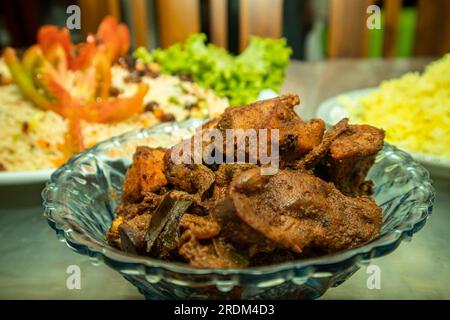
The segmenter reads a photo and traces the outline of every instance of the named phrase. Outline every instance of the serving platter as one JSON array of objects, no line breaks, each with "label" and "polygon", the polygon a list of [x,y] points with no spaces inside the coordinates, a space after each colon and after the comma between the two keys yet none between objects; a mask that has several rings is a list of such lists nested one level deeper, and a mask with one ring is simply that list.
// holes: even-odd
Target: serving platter
[{"label": "serving platter", "polygon": [[[321,118],[329,125],[333,125],[343,118],[350,116],[346,110],[345,105],[350,103],[353,106],[359,107],[357,102],[360,97],[364,96],[377,89],[375,86],[370,88],[359,89],[347,92],[328,98],[319,105],[316,112],[316,117]],[[438,177],[446,179],[450,179],[450,160],[444,158],[431,155],[414,152],[404,149],[408,152],[418,161],[428,169],[432,176]],[[352,121],[351,116],[349,121]]]}]

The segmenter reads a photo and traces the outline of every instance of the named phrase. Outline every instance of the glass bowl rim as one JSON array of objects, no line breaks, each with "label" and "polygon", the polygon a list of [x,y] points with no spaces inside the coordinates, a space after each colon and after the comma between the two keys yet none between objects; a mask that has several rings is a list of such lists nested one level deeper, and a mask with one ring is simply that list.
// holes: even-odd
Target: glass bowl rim
[{"label": "glass bowl rim", "polygon": [[420,209],[421,214],[413,223],[397,226],[369,242],[357,247],[314,258],[309,258],[256,267],[223,269],[215,268],[197,268],[182,263],[165,261],[148,257],[129,254],[110,246],[106,246],[92,238],[88,239],[83,235],[75,232],[66,219],[58,218],[57,211],[67,209],[65,205],[52,197],[58,190],[58,180],[63,173],[71,170],[80,160],[105,150],[112,145],[117,146],[129,140],[141,139],[152,135],[171,132],[173,130],[196,128],[209,119],[192,119],[181,122],[166,122],[151,127],[130,131],[101,142],[73,156],[69,161],[54,172],[42,192],[44,214],[50,226],[63,241],[72,249],[80,254],[87,255],[94,261],[99,260],[106,260],[120,265],[118,271],[128,274],[130,264],[134,266],[139,273],[146,273],[151,269],[157,268],[181,274],[199,275],[242,276],[257,276],[273,274],[291,270],[302,271],[303,276],[314,274],[329,267],[333,270],[341,265],[355,264],[386,255],[396,249],[404,239],[411,239],[412,235],[421,229],[431,213],[434,200],[434,190],[432,186],[428,171],[407,153],[386,142],[384,148],[399,154],[425,178],[420,182],[427,194],[421,205],[414,207]]}]

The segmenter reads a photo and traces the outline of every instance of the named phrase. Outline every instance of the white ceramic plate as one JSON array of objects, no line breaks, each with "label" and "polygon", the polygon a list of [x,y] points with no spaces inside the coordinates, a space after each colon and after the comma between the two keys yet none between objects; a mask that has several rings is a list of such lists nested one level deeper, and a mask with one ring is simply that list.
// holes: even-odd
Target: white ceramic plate
[{"label": "white ceramic plate", "polygon": [[[356,101],[359,97],[363,96],[376,89],[377,88],[366,88],[347,92],[330,98],[322,102],[317,109],[316,116],[323,119],[327,124],[331,125],[336,123],[343,118],[348,116],[343,104],[344,99],[349,100],[352,104],[357,105]],[[427,168],[433,176],[450,179],[450,160],[429,155],[416,153],[405,150],[410,153],[413,157]]]},{"label": "white ceramic plate", "polygon": [[27,184],[40,183],[47,181],[50,177],[54,170],[55,169],[47,169],[43,170],[32,171],[10,172],[0,172],[0,186],[15,185]]}]

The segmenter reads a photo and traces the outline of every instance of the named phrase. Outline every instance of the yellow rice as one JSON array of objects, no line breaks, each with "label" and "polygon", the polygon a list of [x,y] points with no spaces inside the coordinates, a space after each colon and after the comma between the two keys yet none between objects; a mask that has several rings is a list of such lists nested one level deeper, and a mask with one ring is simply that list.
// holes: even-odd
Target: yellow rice
[{"label": "yellow rice", "polygon": [[378,89],[358,99],[356,105],[347,106],[347,110],[350,114],[351,119],[361,123],[367,123],[386,130],[386,140],[399,147],[411,152],[433,156],[450,160],[450,54],[446,54],[443,58],[428,65],[422,75],[416,72],[408,73],[397,79],[383,81]]}]

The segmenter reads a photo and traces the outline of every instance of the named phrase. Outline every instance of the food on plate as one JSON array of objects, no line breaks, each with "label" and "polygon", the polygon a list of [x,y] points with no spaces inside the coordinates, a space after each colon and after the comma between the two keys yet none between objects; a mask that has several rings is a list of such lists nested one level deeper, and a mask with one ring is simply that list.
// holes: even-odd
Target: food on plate
[{"label": "food on plate", "polygon": [[[383,144],[384,131],[368,125],[350,125],[346,118],[327,130],[321,119],[304,121],[292,109],[300,102],[297,95],[289,94],[280,97],[228,109],[219,117],[203,125],[192,138],[183,141],[168,149],[139,146],[126,173],[120,203],[116,210],[116,216],[105,236],[110,244],[126,252],[176,262],[182,262],[198,268],[240,268],[270,264],[324,255],[359,246],[378,236],[382,221],[382,211],[372,198],[372,183],[365,178]],[[277,157],[271,132],[278,132],[279,166],[276,171],[266,174],[263,169],[268,167],[260,154],[252,159],[250,139],[245,140],[245,160],[238,161],[237,140],[230,139],[233,148],[224,145],[232,130],[255,130],[259,149],[270,148],[271,156]],[[204,156],[199,162],[191,161],[197,157],[196,143],[215,156],[216,162],[210,162]],[[210,131],[224,135],[221,141],[217,136],[205,138]],[[174,154],[184,156],[183,161],[178,161]],[[199,133],[203,139],[196,142]]]},{"label": "food on plate", "polygon": [[381,83],[380,87],[374,91],[356,100],[356,104],[343,100],[345,106],[352,120],[362,123],[366,123],[378,127],[382,127],[386,132],[386,140],[391,143],[410,152],[442,158],[450,160],[450,54],[446,54],[443,58],[428,65],[423,73],[410,72],[397,79],[388,80]]},{"label": "food on plate", "polygon": [[191,78],[197,83],[204,87],[213,89],[215,93],[222,97],[227,97],[230,101],[230,105],[237,106],[255,101],[261,90],[266,89],[271,89],[278,93],[284,79],[284,75],[292,50],[288,47],[285,39],[276,39],[252,37],[248,46],[239,56],[233,56],[224,49],[211,44],[206,44],[206,34],[194,34],[183,43],[178,43],[166,49],[159,49],[149,52],[144,48],[139,48],[133,54],[141,60],[148,63],[155,62],[160,66],[162,72],[170,74],[180,74]]},{"label": "food on plate", "polygon": [[362,193],[370,193],[372,188],[372,183],[365,180],[366,175],[373,164],[377,153],[383,147],[384,132],[377,128],[367,125],[352,125],[331,143],[327,154],[317,168],[320,176],[327,180],[333,181],[338,188],[347,194],[356,195]]},{"label": "food on plate", "polygon": [[6,48],[0,60],[0,143],[0,162],[4,171],[24,171],[55,168],[65,162],[71,155],[106,139],[134,129],[150,126],[159,122],[180,121],[190,117],[217,117],[228,105],[228,100],[223,98],[187,79],[161,73],[156,63],[146,64],[127,55],[130,43],[128,28],[123,24],[118,24],[113,17],[105,17],[95,35],[89,35],[84,43],[73,44],[67,29],[59,29],[55,26],[43,26],[37,32],[37,43],[20,54],[12,48]]}]

